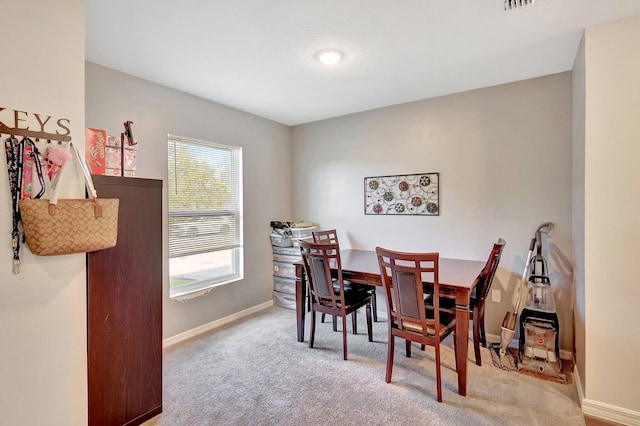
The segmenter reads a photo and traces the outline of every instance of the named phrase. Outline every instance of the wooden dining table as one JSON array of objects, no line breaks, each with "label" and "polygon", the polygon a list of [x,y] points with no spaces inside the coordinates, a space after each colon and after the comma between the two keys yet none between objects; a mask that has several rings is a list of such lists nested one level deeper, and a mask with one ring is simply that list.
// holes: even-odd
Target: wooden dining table
[{"label": "wooden dining table", "polygon": [[[455,296],[456,322],[455,344],[456,352],[456,364],[458,368],[458,389],[460,395],[466,396],[466,389],[469,323],[470,295],[477,282],[478,276],[485,264],[481,261],[446,258],[440,257],[439,262],[439,282],[441,292],[448,293]],[[340,251],[343,278],[352,282],[377,286],[382,286],[381,276],[376,253],[372,251],[349,249]],[[306,280],[302,261],[297,261],[295,265],[296,280],[296,299],[297,341],[304,342],[306,287]]]}]

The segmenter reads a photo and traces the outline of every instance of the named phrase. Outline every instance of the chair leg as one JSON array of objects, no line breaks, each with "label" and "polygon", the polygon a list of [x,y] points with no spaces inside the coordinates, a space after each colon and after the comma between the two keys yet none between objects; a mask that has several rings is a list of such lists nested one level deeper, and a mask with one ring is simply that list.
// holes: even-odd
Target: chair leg
[{"label": "chair leg", "polygon": [[315,333],[316,313],[316,312],[312,307],[311,312],[311,324],[310,329],[309,348],[313,348]]},{"label": "chair leg", "polygon": [[411,341],[407,339],[405,340],[406,352],[406,357],[410,358],[411,356]]},{"label": "chair leg", "polygon": [[481,343],[483,347],[487,347],[486,339],[486,335],[484,317],[484,311],[479,315],[480,333],[480,343]]},{"label": "chair leg", "polygon": [[482,366],[481,355],[480,351],[479,332],[478,327],[479,329],[479,327],[474,320],[473,329],[473,341],[476,364],[479,366]]},{"label": "chair leg", "polygon": [[386,374],[385,379],[386,383],[390,383],[391,381],[393,365],[394,351],[394,337],[391,332],[391,330],[389,327],[388,346],[388,352],[387,359]]},{"label": "chair leg", "polygon": [[351,314],[352,320],[352,332],[354,335],[357,334],[357,311],[353,311]]},{"label": "chair leg", "polygon": [[437,401],[442,403],[441,375],[440,354],[440,347],[439,342],[440,341],[436,340],[435,349],[436,367],[437,389]]},{"label": "chair leg", "polygon": [[480,321],[479,321],[477,308],[474,308],[472,322],[473,320],[473,343],[476,363],[478,366],[482,365],[480,349],[479,347],[480,343]]},{"label": "chair leg", "polygon": [[334,315],[332,318],[333,330],[335,332],[337,332],[337,316]]},{"label": "chair leg", "polygon": [[372,304],[373,316],[373,320],[374,322],[378,322],[377,309],[377,303],[375,287],[374,287],[372,295]]},{"label": "chair leg", "polygon": [[342,316],[342,320],[343,328],[342,326],[343,344],[343,356],[344,360],[347,360],[347,340],[346,321],[346,316],[344,313]]},{"label": "chair leg", "polygon": [[373,342],[372,335],[372,310],[371,305],[367,304],[366,307],[366,314],[367,326],[368,338],[369,342]]},{"label": "chair leg", "polygon": [[324,323],[325,321],[325,315],[327,314],[323,313],[322,312],[321,319],[321,323]]},{"label": "chair leg", "polygon": [[[457,354],[457,346],[456,342],[457,338],[457,328],[453,333],[453,340],[454,354]],[[459,357],[455,356],[455,368],[456,374],[459,370],[458,369],[458,358]]]}]

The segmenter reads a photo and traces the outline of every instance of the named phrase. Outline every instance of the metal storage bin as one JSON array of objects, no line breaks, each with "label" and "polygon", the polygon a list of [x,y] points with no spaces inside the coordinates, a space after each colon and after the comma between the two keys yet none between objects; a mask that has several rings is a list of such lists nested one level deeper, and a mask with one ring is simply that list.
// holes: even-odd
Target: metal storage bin
[{"label": "metal storage bin", "polygon": [[295,262],[301,262],[302,260],[299,244],[300,239],[312,239],[312,232],[316,230],[316,226],[312,226],[301,228],[289,228],[288,226],[277,228],[277,224],[290,224],[290,222],[274,222],[270,222],[274,232],[270,236],[273,255],[273,297],[274,305],[290,309],[295,310],[296,306],[295,299]]},{"label": "metal storage bin", "polygon": [[295,279],[284,278],[280,277],[274,277],[274,291],[279,292],[291,294],[295,294]]},{"label": "metal storage bin", "polygon": [[301,256],[297,256],[282,254],[278,254],[274,252],[273,255],[273,259],[275,262],[288,263],[293,263],[299,260],[301,260]]},{"label": "metal storage bin", "polygon": [[299,250],[301,240],[306,240],[310,241],[312,240],[312,236],[308,236],[310,237],[298,238],[292,238],[292,246]]},{"label": "metal storage bin", "polygon": [[275,261],[273,263],[273,275],[286,278],[291,278],[295,279],[295,267],[292,263],[288,263]]},{"label": "metal storage bin", "polygon": [[274,254],[293,256],[297,256],[298,260],[301,260],[301,252],[299,247],[285,247],[273,246],[272,249]]},{"label": "metal storage bin", "polygon": [[271,243],[274,247],[291,247],[292,245],[292,239],[288,237],[284,237],[280,235],[276,234],[272,234],[270,235]]},{"label": "metal storage bin", "polygon": [[289,309],[295,310],[296,306],[295,299],[295,295],[293,294],[286,293],[274,291],[273,294],[274,305]]},{"label": "metal storage bin", "polygon": [[292,228],[290,229],[293,238],[305,238],[310,237],[312,236],[312,232],[316,230],[316,226],[310,226],[312,227],[298,228]]}]

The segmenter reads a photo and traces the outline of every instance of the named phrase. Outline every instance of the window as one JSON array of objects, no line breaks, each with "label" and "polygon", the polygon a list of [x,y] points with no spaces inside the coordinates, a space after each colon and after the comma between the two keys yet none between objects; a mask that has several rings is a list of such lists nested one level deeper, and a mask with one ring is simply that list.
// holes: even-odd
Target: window
[{"label": "window", "polygon": [[243,278],[242,243],[242,148],[221,145],[169,135],[168,142],[168,199],[170,296],[178,298],[197,295],[215,286]]}]

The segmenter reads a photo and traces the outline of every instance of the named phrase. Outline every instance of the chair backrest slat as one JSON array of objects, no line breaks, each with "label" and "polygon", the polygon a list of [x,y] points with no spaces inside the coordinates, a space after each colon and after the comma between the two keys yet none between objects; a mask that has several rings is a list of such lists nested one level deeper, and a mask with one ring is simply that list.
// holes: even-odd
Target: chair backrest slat
[{"label": "chair backrest slat", "polygon": [[337,233],[336,229],[331,229],[330,230],[312,231],[313,242],[323,242],[338,243]]}]

